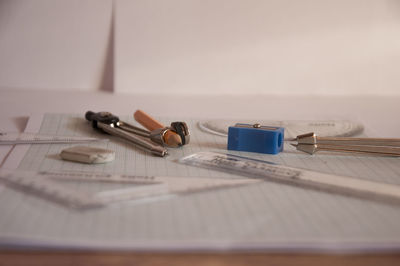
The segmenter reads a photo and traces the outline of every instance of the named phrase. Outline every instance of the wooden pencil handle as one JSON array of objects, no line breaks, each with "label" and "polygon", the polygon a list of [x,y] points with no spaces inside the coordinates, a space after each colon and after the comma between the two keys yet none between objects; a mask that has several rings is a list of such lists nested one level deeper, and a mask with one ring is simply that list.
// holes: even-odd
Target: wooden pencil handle
[{"label": "wooden pencil handle", "polygon": [[164,128],[165,126],[141,110],[137,110],[134,114],[134,116],[135,120],[141,124],[143,126],[150,131],[161,128]]},{"label": "wooden pencil handle", "polygon": [[[164,128],[165,126],[141,110],[137,110],[134,114],[134,119],[138,122],[143,126],[150,131],[156,130],[157,129]],[[171,147],[177,147],[182,145],[182,140],[180,136],[176,133],[168,129],[165,133],[163,137],[165,144]]]}]

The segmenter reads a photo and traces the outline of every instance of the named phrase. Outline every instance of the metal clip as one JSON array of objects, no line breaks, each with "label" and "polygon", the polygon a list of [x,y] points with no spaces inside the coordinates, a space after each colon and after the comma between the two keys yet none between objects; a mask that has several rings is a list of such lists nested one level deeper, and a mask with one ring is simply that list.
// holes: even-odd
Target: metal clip
[{"label": "metal clip", "polygon": [[235,127],[244,128],[253,128],[257,129],[272,130],[278,130],[279,128],[280,127],[264,126],[259,123],[251,124],[236,123],[235,126]]},{"label": "metal clip", "polygon": [[166,145],[164,137],[165,134],[169,128],[167,127],[163,128],[156,129],[150,132],[150,136],[149,136],[151,140],[161,145]]},{"label": "metal clip", "polygon": [[182,145],[188,144],[190,141],[190,133],[187,124],[184,122],[172,122],[171,125],[170,129],[175,132],[180,136],[182,141]]},{"label": "metal clip", "polygon": [[296,147],[296,149],[310,154],[313,154],[321,150],[354,153],[364,153],[385,156],[400,156],[400,139],[388,138],[360,138],[338,137],[319,137],[313,133],[307,133],[296,137],[293,141],[297,141],[297,144],[290,144]]}]

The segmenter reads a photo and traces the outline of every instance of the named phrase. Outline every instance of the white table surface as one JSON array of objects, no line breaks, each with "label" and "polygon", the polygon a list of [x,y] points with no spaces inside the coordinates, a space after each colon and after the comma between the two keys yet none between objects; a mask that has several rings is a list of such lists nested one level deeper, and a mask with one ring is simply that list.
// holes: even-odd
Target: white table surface
[{"label": "white table surface", "polygon": [[[366,134],[370,136],[385,137],[400,137],[400,124],[397,118],[400,110],[400,97],[375,97],[367,96],[341,97],[301,96],[297,97],[263,95],[229,96],[149,95],[132,95],[86,92],[74,92],[20,91],[10,90],[0,92],[0,105],[2,109],[0,115],[1,131],[10,131],[23,130],[28,117],[32,114],[49,112],[64,113],[81,113],[83,117],[86,110],[101,111],[110,111],[118,115],[132,114],[136,109],[142,109],[155,116],[165,116],[172,117],[176,116],[206,119],[223,118],[232,119],[237,118],[239,122],[241,119],[286,120],[310,120],[315,119],[322,120],[326,119],[351,120],[364,124]],[[6,145],[0,148],[0,167],[8,152]]]}]

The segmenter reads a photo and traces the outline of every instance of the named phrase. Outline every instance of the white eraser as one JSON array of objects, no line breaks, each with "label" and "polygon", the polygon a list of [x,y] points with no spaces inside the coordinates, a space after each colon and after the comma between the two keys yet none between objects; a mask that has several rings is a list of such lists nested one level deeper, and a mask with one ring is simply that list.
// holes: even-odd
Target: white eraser
[{"label": "white eraser", "polygon": [[70,148],[64,149],[60,154],[61,158],[65,160],[73,161],[91,164],[104,163],[113,161],[115,158],[115,151],[105,149],[85,146],[75,146]]}]

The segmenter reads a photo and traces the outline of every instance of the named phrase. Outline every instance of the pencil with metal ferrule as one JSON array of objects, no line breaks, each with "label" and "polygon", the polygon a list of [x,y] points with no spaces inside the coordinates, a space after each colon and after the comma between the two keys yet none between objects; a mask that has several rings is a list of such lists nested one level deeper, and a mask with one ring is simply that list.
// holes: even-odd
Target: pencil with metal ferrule
[{"label": "pencil with metal ferrule", "polygon": [[[134,114],[134,119],[147,129],[151,131],[162,128],[165,128],[165,126],[147,114],[141,110],[137,110]],[[176,133],[169,129],[168,128],[163,136],[163,137],[165,144],[171,147],[177,147],[182,145],[182,140],[180,136]]]}]

